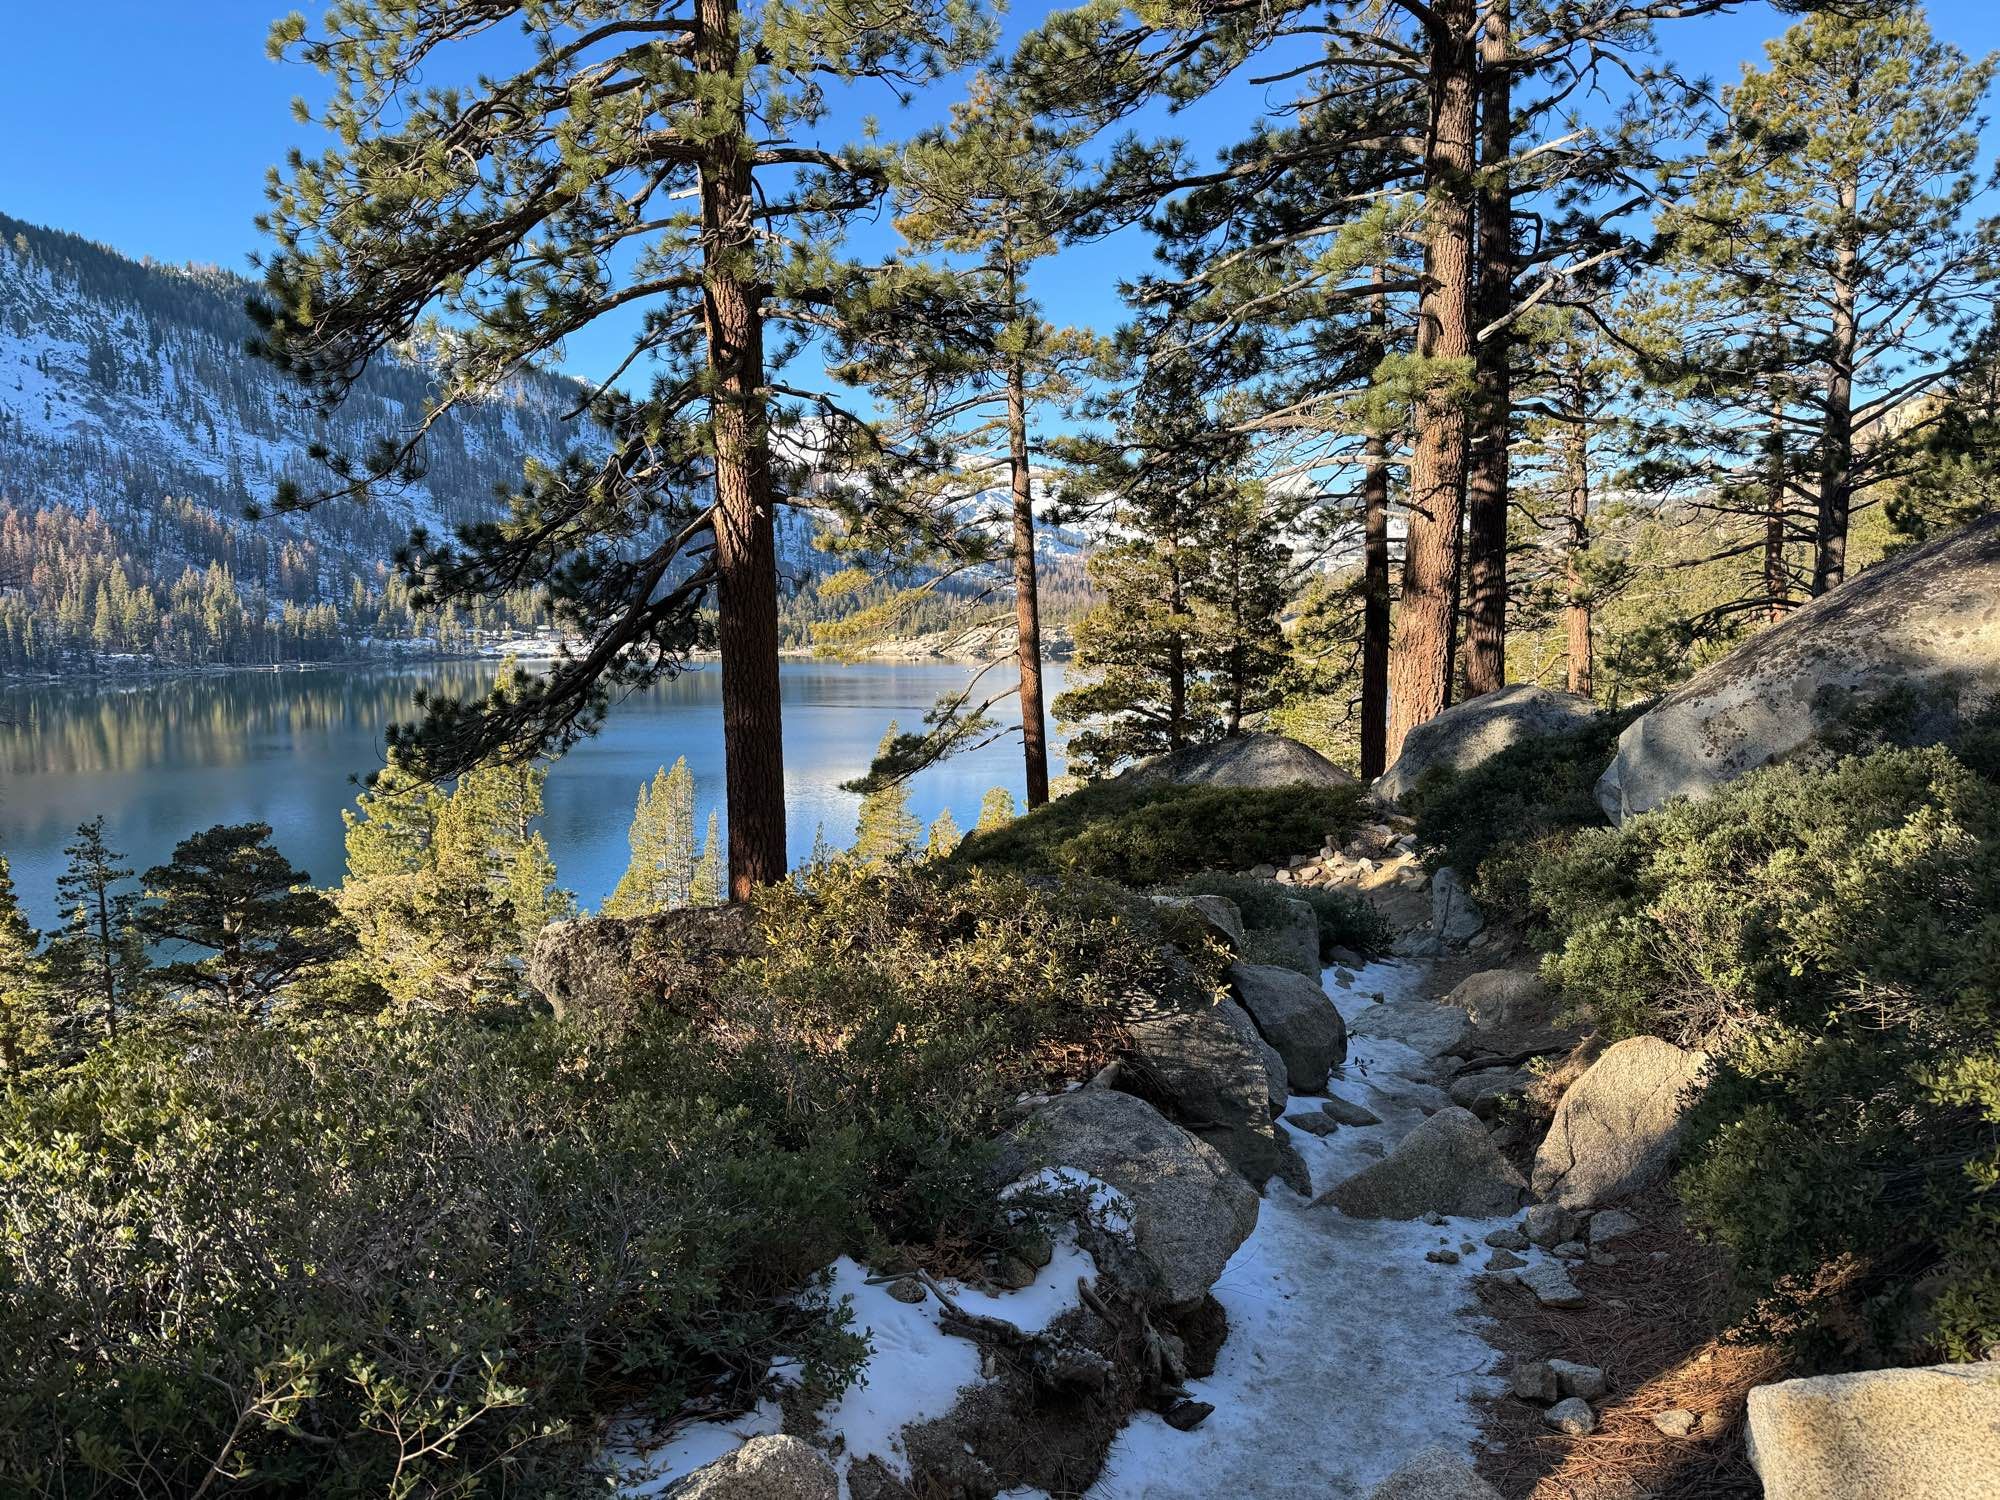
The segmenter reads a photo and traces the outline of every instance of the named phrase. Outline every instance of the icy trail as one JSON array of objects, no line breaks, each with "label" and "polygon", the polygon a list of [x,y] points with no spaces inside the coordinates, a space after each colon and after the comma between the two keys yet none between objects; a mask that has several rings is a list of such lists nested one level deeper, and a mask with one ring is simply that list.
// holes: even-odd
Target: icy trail
[{"label": "icy trail", "polygon": [[[1229,1333],[1211,1378],[1189,1382],[1191,1395],[1218,1408],[1204,1425],[1188,1435],[1173,1431],[1153,1412],[1138,1413],[1117,1439],[1090,1500],[1205,1500],[1234,1495],[1267,1500],[1359,1500],[1404,1461],[1433,1444],[1466,1449],[1476,1433],[1468,1398],[1499,1386],[1486,1372],[1496,1357],[1478,1335],[1471,1281],[1489,1252],[1478,1241],[1504,1220],[1450,1219],[1442,1224],[1350,1219],[1330,1206],[1318,1207],[1273,1180],[1252,1236],[1239,1248],[1213,1290],[1229,1316]],[[1422,998],[1424,964],[1371,964],[1345,989],[1326,976],[1327,987],[1351,1027],[1349,1059],[1331,1091],[1382,1116],[1381,1126],[1341,1129],[1324,1139],[1283,1125],[1309,1166],[1316,1195],[1371,1163],[1374,1143],[1385,1150],[1424,1119],[1423,1106],[1445,1102],[1425,1078],[1429,1061],[1406,1044],[1367,1031],[1377,992],[1387,1001]],[[1426,1262],[1426,1251],[1469,1242],[1479,1246],[1454,1266]],[[1318,1101],[1296,1095],[1286,1114],[1313,1109]]]},{"label": "icy trail", "polygon": [[[1352,1219],[1330,1206],[1318,1207],[1273,1179],[1255,1227],[1212,1290],[1228,1314],[1229,1332],[1211,1377],[1189,1382],[1190,1393],[1217,1411],[1193,1433],[1176,1432],[1152,1412],[1138,1412],[1116,1440],[1088,1500],[1206,1500],[1233,1495],[1265,1500],[1364,1500],[1386,1475],[1427,1447],[1469,1448],[1477,1430],[1469,1398],[1500,1388],[1489,1372],[1497,1357],[1480,1336],[1471,1282],[1489,1253],[1481,1237],[1508,1220],[1450,1219],[1441,1224]],[[1376,1127],[1344,1127],[1324,1138],[1283,1125],[1310,1169],[1315,1196],[1376,1160],[1445,1099],[1429,1078],[1429,1057],[1394,1035],[1449,1037],[1457,1028],[1425,1006],[1428,967],[1418,962],[1366,966],[1343,987],[1330,969],[1322,979],[1350,1026],[1349,1057],[1332,1089],[1382,1118]],[[905,1425],[943,1414],[979,1375],[976,1348],[938,1328],[936,1303],[902,1304],[845,1258],[832,1268],[832,1296],[851,1298],[856,1330],[869,1336],[872,1352],[860,1382],[821,1414],[820,1438],[839,1441],[844,1496],[847,1460],[873,1453],[906,1475],[899,1435]],[[625,1497],[658,1496],[677,1478],[781,1423],[775,1401],[728,1422],[690,1425],[662,1444],[629,1431],[610,1445]],[[1031,1289],[996,1296],[954,1287],[970,1310],[1002,1316],[1029,1330],[1044,1327],[1075,1302],[1075,1278],[1095,1271],[1088,1255],[1068,1242]],[[1444,1247],[1463,1254],[1455,1266],[1428,1262],[1425,1253]],[[1320,1099],[1295,1095],[1286,1114],[1313,1110]],[[1016,1491],[1006,1500],[1035,1500],[1035,1492]]]}]

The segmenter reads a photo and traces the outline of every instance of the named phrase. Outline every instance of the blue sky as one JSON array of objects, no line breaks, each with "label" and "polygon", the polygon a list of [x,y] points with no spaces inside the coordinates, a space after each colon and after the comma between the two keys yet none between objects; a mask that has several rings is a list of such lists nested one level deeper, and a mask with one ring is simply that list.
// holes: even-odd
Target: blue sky
[{"label": "blue sky", "polygon": [[[264,172],[294,144],[317,149],[316,130],[296,124],[288,107],[293,95],[314,92],[318,77],[302,66],[274,64],[264,54],[264,34],[284,0],[106,0],[81,8],[0,2],[0,52],[12,60],[0,99],[0,211],[79,233],[135,256],[214,262],[240,271],[258,241],[251,220],[262,206]],[[1041,266],[1036,289],[1053,318],[1111,328],[1120,319],[1115,283],[1145,265],[1145,242],[1129,237],[1067,252]],[[1760,43],[1788,23],[1762,3],[1730,15],[1663,25],[1662,49],[1690,72],[1732,81],[1744,60],[1761,58]],[[1209,101],[1166,126],[1206,155],[1239,133],[1260,99],[1248,87]],[[1936,0],[1929,8],[1934,31],[1974,55],[2000,47],[2000,7],[1991,0]],[[880,116],[886,134],[903,134],[945,114],[956,90],[938,89],[906,111]],[[1050,7],[1029,2],[1006,20],[1010,37],[1034,25]],[[834,118],[823,132],[837,138],[851,131],[853,120]],[[574,349],[581,374],[597,350]],[[1988,131],[2000,156],[2000,125]]]}]

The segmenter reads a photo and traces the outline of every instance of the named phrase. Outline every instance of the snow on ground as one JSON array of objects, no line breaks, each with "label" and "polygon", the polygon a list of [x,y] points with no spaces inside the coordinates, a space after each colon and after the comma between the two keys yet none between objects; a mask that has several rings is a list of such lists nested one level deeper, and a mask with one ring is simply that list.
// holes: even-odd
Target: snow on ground
[{"label": "snow on ground", "polygon": [[[1227,1312],[1230,1331],[1212,1376],[1188,1383],[1194,1398],[1215,1404],[1215,1414],[1191,1434],[1175,1432],[1153,1413],[1140,1413],[1117,1438],[1091,1500],[1170,1500],[1242,1495],[1264,1500],[1339,1500],[1364,1496],[1407,1458],[1436,1443],[1465,1449],[1477,1432],[1469,1397],[1495,1388],[1492,1351],[1478,1335],[1471,1281],[1489,1252],[1479,1240],[1504,1220],[1451,1219],[1442,1225],[1350,1219],[1331,1207],[1317,1207],[1273,1180],[1253,1233],[1232,1258],[1213,1291]],[[1332,1091],[1381,1115],[1382,1126],[1341,1129],[1324,1139],[1284,1126],[1310,1168],[1316,1195],[1369,1164],[1369,1141],[1387,1148],[1423,1118],[1422,1105],[1442,1099],[1424,1079],[1428,1062],[1405,1043],[1357,1031]],[[1417,996],[1427,971],[1421,964],[1371,964],[1343,988],[1326,975],[1328,991],[1351,1024],[1363,1017],[1379,992],[1389,1002]],[[1457,1266],[1429,1263],[1426,1251],[1478,1244]],[[1295,1096],[1286,1114],[1314,1109],[1319,1100]]]},{"label": "snow on ground", "polygon": [[[955,1405],[960,1391],[982,1379],[979,1349],[971,1340],[942,1331],[935,1297],[910,1305],[890,1296],[887,1285],[869,1285],[869,1270],[844,1256],[830,1267],[827,1293],[836,1305],[845,1300],[852,1315],[851,1331],[866,1337],[870,1353],[857,1380],[819,1415],[823,1434],[842,1439],[842,1493],[846,1494],[845,1468],[852,1460],[874,1455],[900,1476],[910,1473],[899,1437],[905,1427],[944,1415]],[[629,1425],[614,1432],[605,1457],[617,1478],[617,1494],[634,1499],[659,1495],[685,1474],[728,1453],[748,1438],[780,1430],[778,1402],[767,1399],[753,1412],[736,1418],[683,1426],[668,1441],[649,1443],[642,1431]],[[1096,1263],[1069,1232],[1060,1239],[1051,1262],[1028,1288],[993,1294],[949,1280],[940,1283],[964,1313],[1002,1318],[1028,1333],[1039,1332],[1079,1303],[1078,1281],[1096,1278]],[[1088,1194],[1104,1227],[1116,1229],[1127,1216],[1127,1204],[1113,1189],[1082,1174],[1065,1172],[1037,1186],[1076,1187]]]},{"label": "snow on ground", "polygon": [[[1465,1450],[1477,1434],[1470,1398],[1497,1390],[1494,1352],[1480,1337],[1471,1282],[1489,1253],[1482,1236],[1509,1220],[1448,1219],[1442,1224],[1351,1219],[1272,1180],[1254,1229],[1214,1286],[1231,1329],[1211,1377],[1189,1382],[1190,1395],[1217,1407],[1203,1427],[1180,1434],[1151,1412],[1138,1413],[1116,1440],[1090,1500],[1208,1500],[1236,1494],[1261,1500],[1360,1500],[1405,1460],[1438,1443]],[[906,1476],[899,1436],[905,1426],[944,1414],[980,1375],[976,1345],[939,1329],[937,1302],[899,1303],[845,1258],[832,1267],[831,1296],[850,1299],[855,1329],[868,1337],[871,1353],[860,1380],[821,1414],[823,1436],[843,1439],[845,1462],[872,1453]],[[1351,1026],[1349,1057],[1330,1090],[1382,1116],[1378,1127],[1344,1127],[1324,1138],[1283,1125],[1310,1169],[1315,1196],[1367,1165],[1444,1102],[1421,1052],[1391,1035],[1370,1034],[1367,1013],[1378,1004],[1421,1001],[1428,968],[1414,962],[1370,964],[1342,985],[1330,969],[1323,981]],[[779,1408],[770,1400],[743,1418],[685,1427],[649,1450],[627,1433],[616,1458],[623,1496],[650,1496],[749,1437],[778,1430]],[[999,1295],[948,1286],[965,1311],[1002,1317],[1032,1332],[1077,1304],[1077,1277],[1094,1275],[1094,1261],[1070,1239],[1029,1289]],[[1111,1189],[1069,1173],[1070,1183],[1090,1191],[1114,1228],[1120,1204]],[[1425,1253],[1442,1247],[1462,1252],[1457,1265],[1429,1263]],[[1295,1095],[1286,1114],[1315,1110],[1321,1099]]]}]

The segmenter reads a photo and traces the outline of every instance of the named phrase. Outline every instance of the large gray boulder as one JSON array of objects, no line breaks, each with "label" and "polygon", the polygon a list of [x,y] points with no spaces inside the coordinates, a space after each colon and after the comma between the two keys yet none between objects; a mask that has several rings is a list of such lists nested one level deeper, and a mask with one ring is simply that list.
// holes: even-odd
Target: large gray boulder
[{"label": "large gray boulder", "polygon": [[642,1010],[735,960],[761,955],[765,942],[748,905],[691,908],[635,918],[585,917],[550,925],[539,934],[528,956],[525,973],[528,984],[550,1004],[557,1016],[620,1030]]},{"label": "large gray boulder", "polygon": [[1004,1140],[999,1167],[1004,1176],[1017,1178],[1043,1168],[1066,1168],[1086,1174],[1121,1192],[1131,1204],[1133,1235],[1152,1299],[1172,1309],[1191,1307],[1206,1295],[1230,1257],[1256,1226],[1259,1204],[1258,1195],[1215,1149],[1170,1121],[1141,1099],[1109,1090],[1087,1087],[1055,1098],[1037,1109]]},{"label": "large gray boulder", "polygon": [[1256,733],[1187,747],[1147,760],[1123,773],[1119,779],[1133,785],[1192,784],[1247,788],[1274,788],[1302,784],[1324,787],[1356,785],[1356,778],[1304,744],[1278,734]]},{"label": "large gray boulder", "polygon": [[1534,970],[1502,968],[1477,972],[1460,981],[1446,997],[1446,1003],[1463,1008],[1468,1026],[1491,1030],[1508,1029],[1545,1019],[1551,1002],[1548,987]]},{"label": "large gray boulder", "polygon": [[[1272,1122],[1270,1079],[1247,1018],[1232,1002],[1224,1001],[1201,1011],[1149,1017],[1129,1026],[1130,1046],[1124,1062],[1135,1092],[1160,1105],[1172,1119],[1215,1148],[1254,1187],[1260,1189],[1281,1166],[1280,1142]],[[1232,1012],[1243,1021],[1233,1025]]]},{"label": "large gray boulder", "polygon": [[1235,1000],[1225,998],[1216,1005],[1216,1012],[1257,1055],[1265,1070],[1267,1094],[1270,1112],[1274,1118],[1282,1113],[1289,1099],[1289,1074],[1282,1057],[1257,1029],[1255,1023]]},{"label": "large gray boulder", "polygon": [[[1614,821],[1658,807],[1675,796],[1698,796],[1806,745],[1854,706],[1891,693],[1909,692],[1953,720],[1976,714],[2000,694],[2000,517],[1989,517],[1888,562],[1869,568],[1704,669],[1626,728],[1596,790],[1599,804]],[[1951,725],[1941,723],[1932,737],[1947,737]]]},{"label": "large gray boulder", "polygon": [[1332,1067],[1345,1061],[1347,1050],[1346,1026],[1337,1007],[1317,982],[1291,969],[1268,965],[1235,963],[1228,970],[1233,991],[1263,1037],[1275,1048],[1285,1064],[1291,1089],[1315,1095],[1325,1088]]},{"label": "large gray boulder", "polygon": [[1410,792],[1423,772],[1436,765],[1466,772],[1519,741],[1575,730],[1595,717],[1594,707],[1585,699],[1523,683],[1463,701],[1408,731],[1398,758],[1373,785],[1374,792],[1386,801],[1396,802]]},{"label": "large gray boulder", "polygon": [[826,1458],[799,1438],[781,1434],[755,1437],[731,1453],[692,1472],[665,1492],[673,1500],[837,1500],[840,1490],[837,1474]]},{"label": "large gray boulder", "polygon": [[1750,1456],[1769,1500],[1991,1500],[2000,1494],[2000,1363],[1888,1370],[1791,1380],[1753,1388],[1747,1397]]},{"label": "large gray boulder", "polygon": [[1430,936],[1440,945],[1462,944],[1480,932],[1485,926],[1485,918],[1454,869],[1446,868],[1437,871],[1431,883],[1432,917]]},{"label": "large gray boulder", "polygon": [[1310,904],[1297,898],[1279,897],[1279,908],[1283,915],[1277,924],[1255,928],[1250,935],[1250,946],[1256,955],[1307,976],[1317,984],[1323,969],[1320,959],[1320,931],[1317,913]]},{"label": "large gray boulder", "polygon": [[1371,1494],[1368,1500],[1503,1500],[1498,1491],[1479,1477],[1469,1460],[1447,1448],[1433,1447],[1420,1453],[1390,1474]]},{"label": "large gray boulder", "polygon": [[1615,1201],[1653,1185],[1663,1177],[1680,1134],[1692,1092],[1706,1069],[1706,1053],[1683,1049],[1662,1039],[1644,1036],[1621,1040],[1605,1051],[1564,1094],[1533,1164],[1533,1186],[1537,1197],[1575,1210]]},{"label": "large gray boulder", "polygon": [[1433,1212],[1444,1215],[1482,1217],[1511,1214],[1519,1208],[1527,1184],[1492,1143],[1487,1127],[1464,1108],[1451,1107],[1439,1110],[1416,1127],[1383,1158],[1335,1186],[1322,1199],[1351,1217],[1408,1220]]}]

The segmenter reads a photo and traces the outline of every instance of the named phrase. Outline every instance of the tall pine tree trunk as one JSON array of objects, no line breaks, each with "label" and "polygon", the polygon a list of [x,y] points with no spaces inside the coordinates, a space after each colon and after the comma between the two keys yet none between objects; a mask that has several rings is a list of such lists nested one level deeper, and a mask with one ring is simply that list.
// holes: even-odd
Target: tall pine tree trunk
[{"label": "tall pine tree trunk", "polygon": [[[1364,551],[1360,729],[1360,768],[1363,781],[1373,781],[1387,769],[1386,752],[1390,639],[1390,570],[1388,518],[1390,491],[1387,436],[1378,423],[1372,423],[1365,437],[1363,489]],[[1371,330],[1379,359],[1387,338],[1386,297],[1378,290],[1371,299]],[[1383,276],[1378,267],[1373,276],[1378,286]]]},{"label": "tall pine tree trunk", "polygon": [[[1581,575],[1580,558],[1590,541],[1589,524],[1590,483],[1588,426],[1580,420],[1568,430],[1567,543],[1565,567],[1566,606],[1564,611],[1567,660],[1567,689],[1574,695],[1589,698],[1594,688],[1593,610]],[[1583,411],[1579,395],[1577,412]]]},{"label": "tall pine tree trunk", "polygon": [[1785,556],[1787,505],[1787,464],[1784,411],[1781,399],[1774,393],[1766,441],[1765,530],[1762,576],[1767,618],[1774,623],[1784,617],[1789,608],[1790,583]]},{"label": "tall pine tree trunk", "polygon": [[[1851,238],[1844,238],[1838,249],[1831,285],[1832,321],[1821,459],[1813,595],[1817,597],[1838,586],[1845,577],[1847,535],[1852,498],[1853,432],[1852,400],[1857,336],[1856,252]],[[1844,235],[1851,235],[1858,195],[1853,184],[1844,184],[1839,195]]]},{"label": "tall pine tree trunk", "polygon": [[1416,346],[1425,383],[1415,405],[1403,588],[1391,662],[1391,701],[1386,757],[1395,760],[1409,729],[1438,715],[1450,703],[1467,455],[1467,419],[1456,381],[1471,356],[1472,332],[1469,276],[1472,245],[1476,123],[1475,0],[1436,0],[1430,32],[1430,126],[1425,159],[1426,193],[1424,268]]},{"label": "tall pine tree trunk", "polygon": [[1025,374],[1020,358],[1009,360],[1007,375],[1007,411],[1012,517],[1012,540],[1019,685],[1018,692],[1025,763],[1026,801],[1030,809],[1045,805],[1050,798],[1038,598],[1038,575],[1026,414]]},{"label": "tall pine tree trunk", "polygon": [[[757,886],[779,882],[786,873],[785,805],[778,658],[777,590],[772,485],[763,386],[762,311],[754,284],[754,220],[748,133],[740,82],[731,104],[735,127],[712,142],[700,173],[704,277],[703,310],[711,394],[716,497],[715,547],[731,899],[744,901]],[[694,55],[697,72],[718,83],[735,76],[738,48],[736,0],[697,0]]]},{"label": "tall pine tree trunk", "polygon": [[[1505,630],[1508,599],[1507,552],[1511,394],[1511,338],[1504,328],[1478,340],[1475,355],[1476,398],[1468,477],[1466,680],[1469,695],[1496,691],[1505,684]],[[1510,27],[1509,0],[1490,0],[1479,43],[1481,168],[1478,210],[1476,321],[1482,329],[1502,320],[1511,309],[1513,280],[1511,185],[1505,164],[1512,151],[1510,74],[1507,65]]]}]

